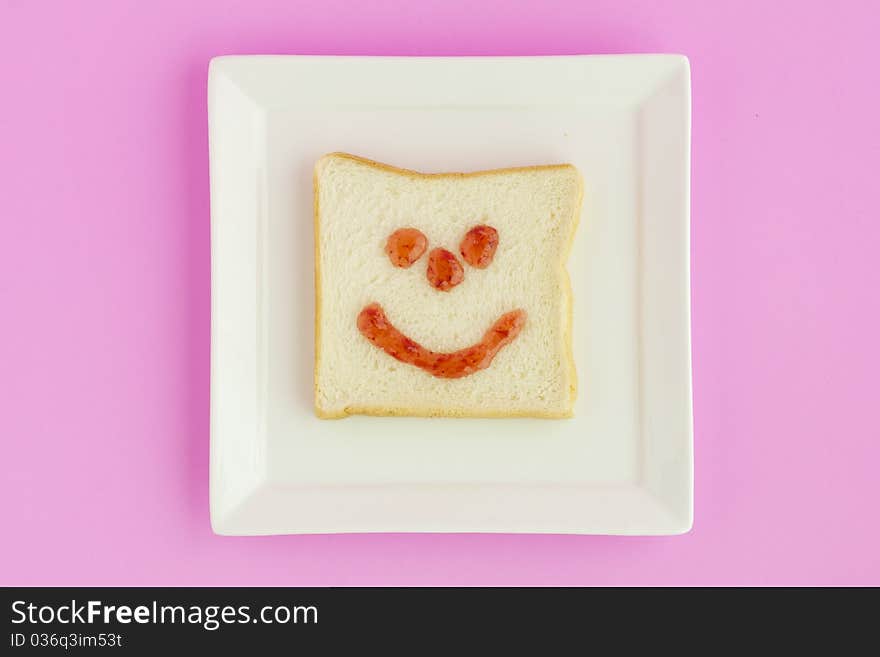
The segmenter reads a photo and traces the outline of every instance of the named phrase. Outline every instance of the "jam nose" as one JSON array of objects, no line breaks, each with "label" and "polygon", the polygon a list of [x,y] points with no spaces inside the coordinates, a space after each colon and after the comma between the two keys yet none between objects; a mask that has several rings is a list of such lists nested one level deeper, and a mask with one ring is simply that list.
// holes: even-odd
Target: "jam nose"
[{"label": "jam nose", "polygon": [[463,281],[464,271],[462,266],[454,254],[445,249],[439,248],[435,248],[429,253],[427,269],[427,278],[430,284],[437,289],[443,291],[448,291]]}]

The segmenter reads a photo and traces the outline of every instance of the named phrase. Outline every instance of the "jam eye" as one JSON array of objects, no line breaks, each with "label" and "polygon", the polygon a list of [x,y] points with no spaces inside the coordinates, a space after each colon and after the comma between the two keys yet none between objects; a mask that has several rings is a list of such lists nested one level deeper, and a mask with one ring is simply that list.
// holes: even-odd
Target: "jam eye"
[{"label": "jam eye", "polygon": [[487,267],[492,261],[499,242],[499,238],[497,230],[490,226],[482,224],[470,229],[463,238],[459,249],[464,260],[473,267],[483,269]]},{"label": "jam eye", "polygon": [[408,268],[422,256],[427,248],[428,240],[422,232],[413,228],[402,228],[395,231],[390,235],[386,244],[385,250],[392,264],[397,267]]}]

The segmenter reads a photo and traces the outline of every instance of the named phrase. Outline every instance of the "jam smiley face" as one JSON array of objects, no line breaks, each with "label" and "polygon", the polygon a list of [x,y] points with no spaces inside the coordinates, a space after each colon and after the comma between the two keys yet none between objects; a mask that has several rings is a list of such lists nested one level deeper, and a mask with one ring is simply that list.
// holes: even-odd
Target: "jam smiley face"
[{"label": "jam smiley face", "polygon": [[[451,352],[438,352],[427,349],[395,328],[379,303],[370,303],[361,310],[357,318],[357,327],[361,334],[374,345],[397,360],[421,369],[437,377],[451,379],[464,377],[490,366],[498,352],[517,337],[526,321],[526,312],[522,309],[516,309],[502,315],[487,330],[479,342]],[[439,292],[449,293],[465,279],[465,269],[457,256],[445,248],[435,247],[427,254],[426,283]],[[469,229],[461,239],[458,250],[465,263],[474,268],[485,269],[492,263],[499,241],[498,231],[490,225],[480,224]],[[385,251],[392,265],[398,268],[410,268],[420,260],[428,248],[428,239],[420,230],[410,227],[396,229],[387,239]]]}]

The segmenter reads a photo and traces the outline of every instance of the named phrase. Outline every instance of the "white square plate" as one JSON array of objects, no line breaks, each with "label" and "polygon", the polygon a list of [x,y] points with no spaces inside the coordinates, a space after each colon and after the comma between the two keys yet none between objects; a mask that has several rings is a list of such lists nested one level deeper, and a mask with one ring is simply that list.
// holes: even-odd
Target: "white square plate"
[{"label": "white square plate", "polygon": [[[686,532],[692,525],[692,436],[689,316],[689,201],[690,89],[688,60],[675,54],[517,58],[392,58],[268,56],[221,57],[211,62],[209,81],[212,250],[211,516],[217,534],[242,534],[413,531],[668,534]],[[581,221],[568,265],[574,292],[574,349],[580,389],[573,420],[376,418],[318,419],[313,412],[314,307],[312,166],[322,153],[344,151],[425,173],[573,162],[584,175],[586,192]]]}]

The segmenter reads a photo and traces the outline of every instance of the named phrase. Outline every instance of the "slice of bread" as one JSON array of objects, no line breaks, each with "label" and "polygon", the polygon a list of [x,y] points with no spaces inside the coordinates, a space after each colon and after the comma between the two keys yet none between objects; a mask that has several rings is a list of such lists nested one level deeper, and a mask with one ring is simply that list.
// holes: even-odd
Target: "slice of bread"
[{"label": "slice of bread", "polygon": [[[354,414],[478,417],[571,417],[576,391],[576,377],[571,345],[571,291],[565,266],[580,213],[583,185],[576,167],[566,164],[459,173],[424,174],[388,166],[347,154],[335,153],[320,158],[315,169],[316,322],[315,405],[318,417],[333,418]],[[479,235],[482,259],[476,258],[463,244],[464,236]],[[486,247],[486,236],[495,228],[497,246]],[[401,228],[418,230],[400,232],[396,242],[389,237]],[[411,236],[423,235],[415,246]]]}]

